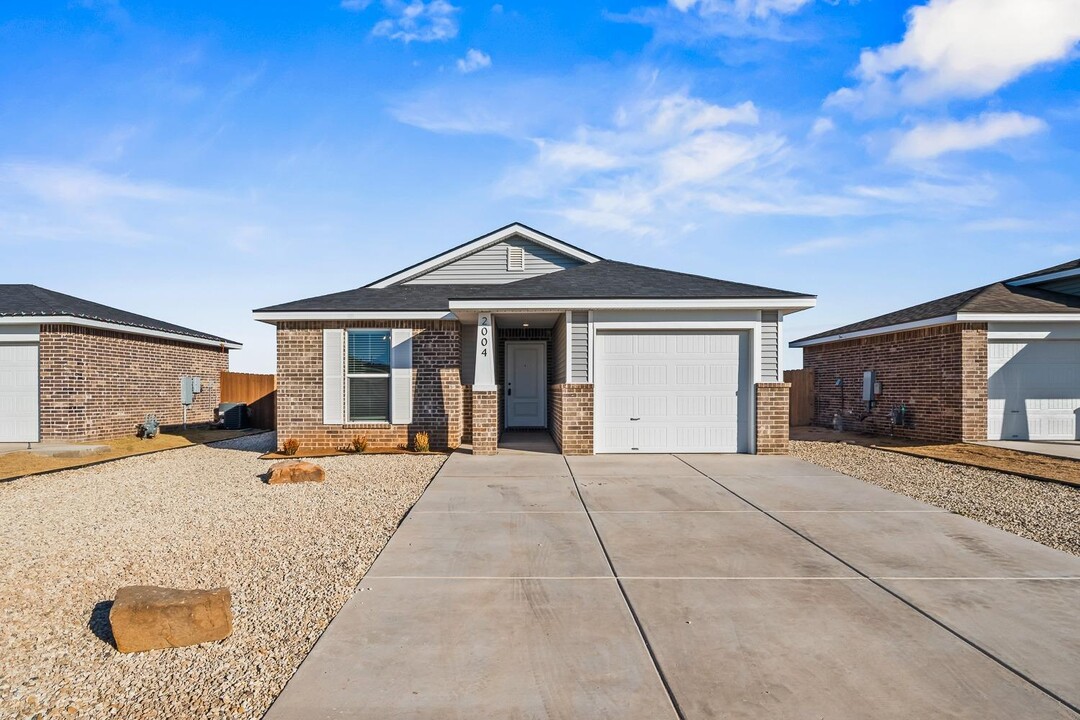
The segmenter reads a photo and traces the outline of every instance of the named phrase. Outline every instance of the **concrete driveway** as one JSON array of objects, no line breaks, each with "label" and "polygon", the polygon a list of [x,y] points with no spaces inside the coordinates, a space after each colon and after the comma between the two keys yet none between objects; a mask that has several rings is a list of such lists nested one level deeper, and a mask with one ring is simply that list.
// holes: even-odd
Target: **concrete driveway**
[{"label": "concrete driveway", "polygon": [[338,718],[526,719],[801,718],[1075,718],[1080,701],[1080,563],[1077,558],[796,459],[752,456],[607,456],[567,458],[550,453],[476,457],[459,453],[449,460],[266,716],[272,720]]}]

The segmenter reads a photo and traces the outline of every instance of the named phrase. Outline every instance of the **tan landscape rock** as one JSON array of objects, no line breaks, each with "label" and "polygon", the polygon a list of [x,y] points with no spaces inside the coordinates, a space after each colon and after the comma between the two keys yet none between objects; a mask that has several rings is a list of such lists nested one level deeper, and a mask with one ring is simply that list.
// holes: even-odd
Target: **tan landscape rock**
[{"label": "tan landscape rock", "polygon": [[118,589],[109,617],[117,650],[126,653],[186,646],[224,639],[232,633],[231,593],[228,587],[206,590],[188,590],[146,586],[128,586]]},{"label": "tan landscape rock", "polygon": [[323,468],[310,462],[295,460],[277,462],[270,466],[267,483],[272,484],[298,483],[305,482],[323,482],[325,476]]}]

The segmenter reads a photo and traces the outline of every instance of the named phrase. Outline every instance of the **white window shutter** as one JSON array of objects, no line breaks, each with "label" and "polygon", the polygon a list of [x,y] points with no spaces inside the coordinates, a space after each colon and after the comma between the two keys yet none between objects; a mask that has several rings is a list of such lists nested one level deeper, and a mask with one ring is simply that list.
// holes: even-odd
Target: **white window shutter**
[{"label": "white window shutter", "polygon": [[338,329],[324,329],[323,334],[323,423],[329,425],[344,424],[344,397],[345,393],[344,384],[344,365],[345,361],[344,344],[345,331]]},{"label": "white window shutter", "polygon": [[391,424],[408,424],[412,422],[413,393],[412,388],[412,337],[413,331],[409,329],[393,329],[391,336]]}]

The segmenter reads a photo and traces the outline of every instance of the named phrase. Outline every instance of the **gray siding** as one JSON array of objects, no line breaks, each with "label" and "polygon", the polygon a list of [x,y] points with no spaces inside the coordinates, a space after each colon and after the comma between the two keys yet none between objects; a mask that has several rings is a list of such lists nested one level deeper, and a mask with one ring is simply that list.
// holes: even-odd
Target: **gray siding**
[{"label": "gray siding", "polygon": [[589,353],[588,312],[573,312],[571,318],[571,371],[570,382],[577,383],[589,383]]},{"label": "gray siding", "polygon": [[1071,295],[1080,296],[1080,277],[1071,277],[1040,284],[1037,287],[1047,290]]},{"label": "gray siding", "polygon": [[551,349],[552,359],[550,363],[552,370],[551,384],[561,384],[567,382],[567,368],[566,359],[567,337],[565,317],[561,315],[553,326],[551,336]]},{"label": "gray siding", "polygon": [[[514,237],[480,250],[407,280],[403,284],[502,284],[542,275],[580,265],[581,261],[569,257],[524,238]],[[510,245],[524,249],[524,272],[507,272],[507,249]]]},{"label": "gray siding", "polygon": [[779,382],[781,378],[781,369],[779,339],[779,314],[775,311],[762,311],[761,365],[761,382]]},{"label": "gray siding", "polygon": [[477,330],[477,325],[471,325],[461,324],[461,383],[467,385],[473,385],[475,381],[475,365]]}]

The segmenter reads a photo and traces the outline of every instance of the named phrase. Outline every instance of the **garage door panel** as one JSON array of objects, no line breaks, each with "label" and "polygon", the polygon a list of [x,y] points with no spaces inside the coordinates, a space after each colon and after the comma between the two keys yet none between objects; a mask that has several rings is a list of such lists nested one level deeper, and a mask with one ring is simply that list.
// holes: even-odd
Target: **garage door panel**
[{"label": "garage door panel", "polygon": [[706,369],[704,365],[687,365],[684,364],[676,366],[676,383],[680,385],[703,385],[706,381]]},{"label": "garage door panel", "polygon": [[990,342],[988,346],[988,435],[989,439],[1072,440],[1080,439],[1078,420],[1080,413],[1080,341],[1041,340],[1028,342]]},{"label": "garage door panel", "polygon": [[39,440],[38,346],[30,344],[0,344],[0,442],[34,442]]},{"label": "garage door panel", "polygon": [[[749,353],[747,333],[686,331],[654,332],[600,332],[597,336],[597,383],[598,407],[603,408],[597,419],[597,452],[738,452],[746,442],[745,427],[740,426],[740,376]],[[631,373],[635,382],[627,385],[626,376]]]}]

